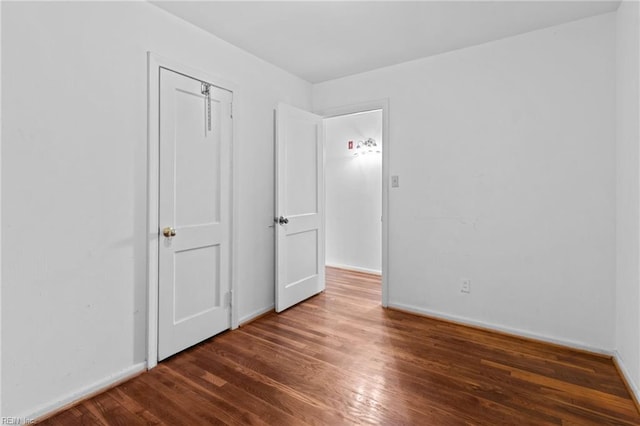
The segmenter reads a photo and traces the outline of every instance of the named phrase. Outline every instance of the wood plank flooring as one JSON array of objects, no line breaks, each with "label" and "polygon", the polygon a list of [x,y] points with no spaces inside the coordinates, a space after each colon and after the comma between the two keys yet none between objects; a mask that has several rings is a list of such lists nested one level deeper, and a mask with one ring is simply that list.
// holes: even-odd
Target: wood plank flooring
[{"label": "wood plank flooring", "polygon": [[132,425],[154,424],[183,425],[223,424],[244,425],[362,424],[415,425],[640,425],[640,416],[611,360],[579,352],[381,308],[379,276],[328,268],[326,292],[280,314],[270,314],[237,330],[224,333],[172,357],[152,370],[41,422],[48,425],[79,425],[83,424]]}]

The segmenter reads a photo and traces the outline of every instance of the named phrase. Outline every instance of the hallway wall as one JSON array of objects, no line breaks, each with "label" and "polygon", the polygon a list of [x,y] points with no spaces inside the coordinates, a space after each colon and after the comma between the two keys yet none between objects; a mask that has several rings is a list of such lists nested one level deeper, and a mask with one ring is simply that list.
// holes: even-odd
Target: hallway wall
[{"label": "hallway wall", "polygon": [[[382,132],[382,111],[373,111],[326,119],[325,123],[325,178],[326,210],[326,261],[328,265],[369,272],[381,273],[381,228],[382,202],[382,154],[376,152],[355,156],[357,141],[374,138],[379,148],[383,149]],[[354,149],[348,150],[348,140],[353,140]]]}]

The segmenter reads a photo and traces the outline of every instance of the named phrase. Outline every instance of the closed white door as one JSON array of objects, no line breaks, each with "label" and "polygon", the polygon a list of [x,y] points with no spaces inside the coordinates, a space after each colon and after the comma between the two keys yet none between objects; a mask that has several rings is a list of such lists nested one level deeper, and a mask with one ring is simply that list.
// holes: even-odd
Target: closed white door
[{"label": "closed white door", "polygon": [[187,76],[162,68],[160,74],[160,162],[159,217],[160,231],[159,258],[159,283],[158,360],[163,359],[229,328],[231,324],[230,319],[231,159],[232,124],[231,111],[232,93]]},{"label": "closed white door", "polygon": [[277,109],[276,140],[276,311],[280,312],[324,290],[325,286],[324,245],[324,194],[322,121],[321,117],[285,104],[279,104]]}]

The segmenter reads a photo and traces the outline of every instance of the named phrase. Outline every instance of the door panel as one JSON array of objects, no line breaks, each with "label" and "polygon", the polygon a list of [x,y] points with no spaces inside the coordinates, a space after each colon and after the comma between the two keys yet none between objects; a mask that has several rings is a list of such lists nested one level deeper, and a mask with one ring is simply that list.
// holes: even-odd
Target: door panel
[{"label": "door panel", "polygon": [[283,221],[276,224],[276,311],[281,311],[324,290],[325,286],[324,265],[324,208],[322,118],[316,115],[281,103],[277,110],[276,137],[276,218],[282,217]]},{"label": "door panel", "polygon": [[175,300],[174,323],[179,323],[201,313],[220,306],[220,273],[219,269],[220,253],[220,245],[212,245],[204,247],[174,252],[175,266],[174,294]]},{"label": "door panel", "polygon": [[[159,291],[158,356],[161,360],[214,335],[230,327],[230,308],[229,304],[230,276],[231,138],[231,92],[210,86],[208,99],[201,81],[161,68],[160,77],[160,203]],[[163,228],[174,228],[175,236],[163,236]]]},{"label": "door panel", "polygon": [[[286,147],[286,171],[284,184],[286,191],[285,197],[286,203],[286,216],[292,216],[318,213],[317,187],[318,183],[317,163],[318,155],[318,142],[317,138],[318,126],[315,121],[307,120],[300,120],[293,117],[285,118],[286,126],[283,130],[284,141],[291,141]],[[306,143],[300,143],[296,141],[303,141]]]},{"label": "door panel", "polygon": [[[220,195],[220,150],[219,135],[215,135],[217,128],[208,133],[206,124],[208,120],[203,114],[207,114],[202,95],[196,96],[192,93],[187,93],[182,90],[176,90],[175,96],[176,104],[176,113],[180,114],[180,119],[176,121],[175,136],[176,140],[183,142],[175,145],[175,159],[176,169],[175,178],[176,192],[179,196],[175,203],[176,212],[176,225],[180,226],[192,224],[213,223],[219,222]],[[220,102],[211,101],[212,122],[219,123],[222,109]],[[206,197],[199,196],[200,194],[210,194]]]},{"label": "door panel", "polygon": [[[318,266],[316,261],[318,253],[318,246],[317,229],[297,233],[289,234],[288,239],[288,250],[291,254],[291,259],[296,261],[287,262],[286,274],[288,283],[286,284],[289,288],[293,283],[297,283],[304,279],[318,274]],[[303,256],[296,256],[295,253],[303,253]]]}]

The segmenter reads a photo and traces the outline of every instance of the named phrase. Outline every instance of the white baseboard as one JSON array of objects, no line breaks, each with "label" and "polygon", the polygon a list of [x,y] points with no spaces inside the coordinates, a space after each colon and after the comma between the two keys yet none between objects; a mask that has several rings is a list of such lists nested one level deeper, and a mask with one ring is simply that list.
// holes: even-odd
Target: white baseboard
[{"label": "white baseboard", "polygon": [[505,326],[472,319],[455,315],[448,314],[428,309],[393,302],[389,302],[388,307],[408,312],[453,322],[465,325],[473,326],[521,337],[553,344],[609,357],[615,356],[613,350],[609,350],[569,340],[560,339]]},{"label": "white baseboard", "polygon": [[38,420],[74,403],[99,393],[120,382],[123,382],[134,376],[146,370],[146,362],[142,362],[129,367],[117,373],[108,376],[90,385],[42,405],[27,413],[17,417],[22,418]]},{"label": "white baseboard", "polygon": [[381,275],[381,270],[378,270],[366,268],[350,265],[346,265],[330,263],[326,263],[326,266],[331,267],[359,272],[368,273],[370,274]]},{"label": "white baseboard", "polygon": [[241,326],[251,321],[256,318],[269,312],[274,310],[275,306],[276,305],[272,305],[262,308],[259,309],[250,313],[239,318],[239,325]]},{"label": "white baseboard", "polygon": [[613,355],[614,361],[619,371],[626,383],[629,390],[633,395],[632,395],[635,399],[636,404],[640,405],[640,389],[639,384],[635,382],[628,370],[619,353],[616,349]]}]

